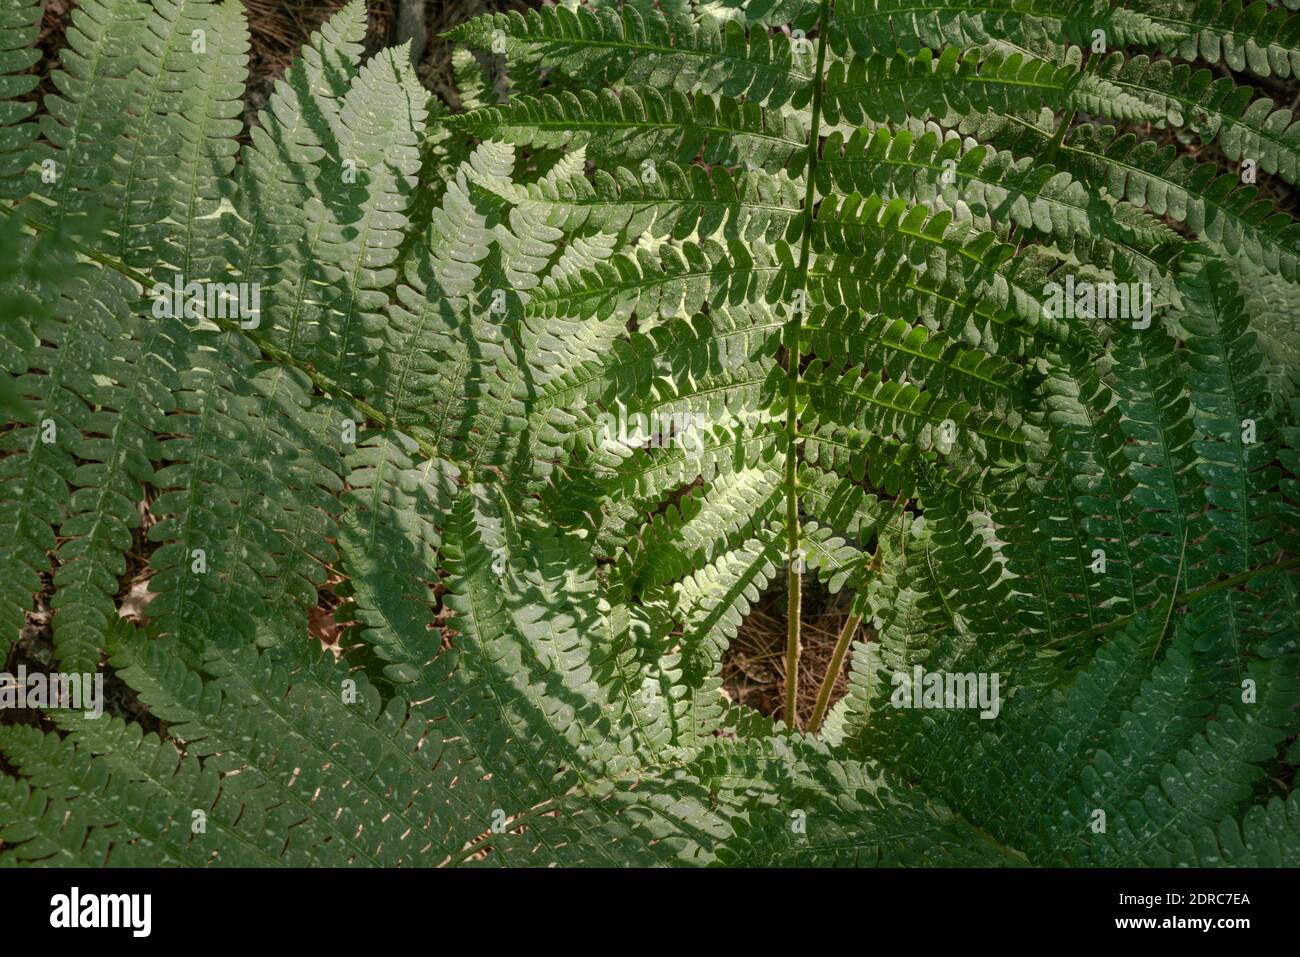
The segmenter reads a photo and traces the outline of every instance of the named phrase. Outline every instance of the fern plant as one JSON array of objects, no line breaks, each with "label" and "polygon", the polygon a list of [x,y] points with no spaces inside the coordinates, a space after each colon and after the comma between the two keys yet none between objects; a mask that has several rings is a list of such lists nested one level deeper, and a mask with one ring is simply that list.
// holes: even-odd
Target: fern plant
[{"label": "fern plant", "polygon": [[[48,706],[37,724],[0,725],[0,857],[8,863],[100,865],[563,864],[1292,865],[1300,864],[1300,804],[1291,792],[1297,756],[1297,411],[1294,316],[1300,227],[1250,180],[1294,184],[1300,147],[1291,112],[1236,77],[1287,78],[1300,60],[1296,20],[1280,8],[1143,0],[899,2],[892,0],[588,0],[478,18],[453,29],[461,112],[421,88],[404,48],[363,57],[365,6],[353,0],[311,38],[239,145],[250,39],[236,0],[82,0],[39,118],[31,99],[39,3],[3,0],[0,25],[4,408],[12,423],[0,436],[0,598],[6,647],[46,608],[58,672],[107,674],[120,690],[107,715]],[[784,590],[788,624],[785,710],[767,717],[728,699],[720,662],[750,609],[767,589]],[[801,598],[812,579],[853,599],[827,675],[801,671]],[[969,680],[994,694],[977,709],[930,698],[926,675]],[[324,652],[307,623],[325,593],[346,634]],[[141,616],[121,617],[122,594],[145,577],[153,597]],[[806,722],[794,707],[800,684],[821,690]],[[831,707],[832,682],[848,659],[850,691]]]}]

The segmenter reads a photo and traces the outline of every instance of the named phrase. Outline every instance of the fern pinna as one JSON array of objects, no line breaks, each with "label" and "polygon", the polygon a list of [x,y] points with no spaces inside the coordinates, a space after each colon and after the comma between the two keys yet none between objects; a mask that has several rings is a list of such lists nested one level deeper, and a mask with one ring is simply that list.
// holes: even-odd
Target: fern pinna
[{"label": "fern pinna", "polygon": [[[0,615],[11,669],[48,618],[57,673],[108,676],[108,714],[57,705],[0,727],[0,860],[40,864],[1300,864],[1296,546],[1300,228],[1278,202],[1300,172],[1300,138],[1289,107],[1257,92],[1300,69],[1300,22],[1283,9],[1175,0],[958,0],[584,0],[474,19],[452,30],[460,102],[450,106],[421,86],[402,48],[364,57],[365,7],[352,0],[309,40],[240,145],[250,38],[238,0],[82,0],[41,110],[32,98],[39,2],[0,2],[0,285],[4,428],[0,435]],[[788,705],[773,718],[734,703],[722,692],[721,659],[753,604],[770,588],[786,592]],[[829,676],[800,670],[801,595],[816,581],[853,599]],[[325,653],[307,623],[322,595],[337,596],[344,636]],[[153,601],[123,618],[123,595],[144,578]],[[823,689],[810,716],[793,708],[799,684]],[[849,692],[831,705],[830,680],[847,659]]]}]

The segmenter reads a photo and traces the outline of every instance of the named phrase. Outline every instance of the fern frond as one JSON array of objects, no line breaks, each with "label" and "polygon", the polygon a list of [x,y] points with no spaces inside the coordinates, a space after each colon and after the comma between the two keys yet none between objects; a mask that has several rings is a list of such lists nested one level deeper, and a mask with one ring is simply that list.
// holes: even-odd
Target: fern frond
[{"label": "fern frond", "polygon": [[[248,33],[240,8],[235,4],[185,1],[155,5],[145,19],[142,52],[135,59],[140,78],[138,117],[133,123],[130,145],[120,153],[110,189],[116,242],[111,251],[126,264],[146,269],[166,282],[174,270],[185,281],[224,278],[224,239],[219,226],[220,189],[233,168],[248,56]],[[168,94],[183,76],[187,93],[178,109]]]},{"label": "fern frond", "polygon": [[52,97],[39,121],[44,142],[35,157],[49,173],[33,180],[32,192],[43,197],[52,207],[45,216],[52,225],[83,220],[107,204],[114,179],[115,151],[127,133],[131,110],[138,105],[143,75],[135,69],[135,52],[144,44],[147,6],[138,0],[91,0],[75,9],[67,33],[68,48],[62,55],[63,70],[53,76],[60,93]]},{"label": "fern frond", "polygon": [[1200,59],[1210,63],[1222,63],[1238,71],[1244,70],[1263,77],[1275,75],[1286,79],[1300,68],[1300,20],[1280,6],[1272,7],[1256,3],[1246,5],[1237,0],[1148,0],[1138,8],[1154,22],[1182,32],[1185,36],[1175,44],[1178,55],[1187,60]]},{"label": "fern frond", "polygon": [[858,130],[846,140],[837,133],[829,139],[819,166],[819,192],[858,192],[865,196],[877,194],[888,201],[899,197],[913,203],[935,204],[955,211],[963,205],[992,225],[1006,223],[1062,239],[1082,239],[1111,248],[1117,259],[1105,264],[1118,271],[1127,266],[1134,274],[1150,280],[1164,271],[1183,243],[1176,233],[1135,207],[1104,201],[1067,173],[981,145],[967,147],[957,136],[942,139],[931,129],[916,137],[908,129],[892,133],[883,128]]},{"label": "fern frond", "polygon": [[1171,126],[1187,126],[1203,143],[1217,142],[1228,159],[1234,161],[1252,160],[1263,172],[1279,175],[1287,183],[1294,183],[1300,173],[1300,124],[1292,122],[1293,111],[1279,107],[1268,97],[1255,98],[1249,87],[1237,86],[1228,77],[1217,77],[1209,70],[1192,71],[1190,64],[1173,64],[1165,60],[1151,60],[1144,55],[1126,59],[1116,52],[1097,66],[1096,73],[1121,88],[1129,90],[1165,107],[1167,123]]},{"label": "fern frond", "polygon": [[448,125],[459,131],[484,138],[498,137],[520,146],[584,148],[594,160],[640,162],[645,159],[665,157],[679,163],[688,163],[699,154],[709,164],[746,167],[774,173],[785,167],[797,176],[803,150],[803,133],[796,119],[787,113],[731,98],[650,87],[643,89],[621,89],[617,97],[608,91],[561,91],[538,98],[516,96],[509,105],[485,108],[445,118]]},{"label": "fern frond", "polygon": [[899,49],[911,55],[923,47],[968,47],[1001,44],[1015,44],[1045,50],[1067,44],[1086,46],[1092,42],[1094,30],[1102,30],[1110,43],[1120,47],[1132,44],[1162,44],[1186,36],[1175,24],[1160,23],[1146,13],[1091,0],[1060,4],[1039,0],[949,0],[942,4],[919,4],[912,0],[849,0],[837,7],[834,26],[836,36],[843,36],[856,53],[862,56]]},{"label": "fern frond", "polygon": [[39,33],[43,8],[37,0],[24,0],[6,6],[0,13],[0,198],[16,199],[30,191],[26,176],[33,158],[33,146],[39,128],[30,118],[36,109],[36,104],[17,99],[35,88],[38,78],[28,70],[39,60],[39,51],[34,48],[34,42]]},{"label": "fern frond", "polygon": [[[1197,472],[1204,484],[1206,538],[1196,550],[1211,575],[1239,573],[1271,561],[1288,542],[1277,520],[1285,508],[1275,488],[1278,439],[1254,338],[1247,324],[1242,299],[1227,271],[1218,263],[1208,263],[1197,271],[1187,270],[1185,307],[1179,318],[1186,329],[1191,368],[1188,383],[1196,429]],[[1283,577],[1270,575],[1253,580],[1243,593],[1232,592],[1204,600],[1217,610],[1219,618],[1206,628],[1206,640],[1233,647],[1219,650],[1237,667],[1264,642],[1271,642],[1274,654],[1295,640],[1294,629],[1285,624],[1288,586]]]},{"label": "fern frond", "polygon": [[[1192,157],[1180,156],[1172,145],[1161,147],[1150,141],[1139,141],[1133,134],[1085,125],[1076,127],[1059,152],[1058,164],[1084,182],[1187,225],[1193,233],[1219,244],[1229,252],[1241,250],[1289,279],[1297,274],[1297,232],[1290,218],[1260,196],[1257,187],[1241,184],[1234,174],[1223,174],[1211,163],[1198,164]],[[1033,149],[1030,140],[1042,145],[1042,138],[1018,136],[1016,151]]]},{"label": "fern frond", "polygon": [[805,105],[813,69],[811,45],[795,45],[784,37],[771,37],[766,30],[747,30],[734,21],[695,24],[688,18],[627,5],[620,9],[579,7],[575,12],[561,6],[482,16],[452,29],[445,35],[448,39],[490,49],[495,36],[501,39],[510,58],[543,68],[555,68],[582,85],[592,80],[598,86],[620,81],[630,85],[719,94],[770,107]]},{"label": "fern frond", "polygon": [[1075,109],[1115,119],[1140,120],[1159,118],[1159,110],[1095,76],[1017,53],[965,51],[949,45],[938,54],[926,47],[913,56],[883,56],[879,54],[828,67],[825,108],[829,123],[903,123],[907,118],[932,119],[949,126],[963,117],[991,110],[1004,114],[1041,108]]},{"label": "fern frond", "polygon": [[535,211],[542,222],[574,231],[594,230],[614,236],[621,243],[647,232],[652,237],[685,240],[693,237],[774,242],[782,236],[799,212],[800,195],[797,183],[782,174],[771,176],[755,171],[732,176],[720,166],[707,173],[702,167],[666,163],[650,172],[636,172],[625,167],[596,171],[594,183],[579,173],[553,183],[541,182],[512,193],[511,198],[526,211]]}]

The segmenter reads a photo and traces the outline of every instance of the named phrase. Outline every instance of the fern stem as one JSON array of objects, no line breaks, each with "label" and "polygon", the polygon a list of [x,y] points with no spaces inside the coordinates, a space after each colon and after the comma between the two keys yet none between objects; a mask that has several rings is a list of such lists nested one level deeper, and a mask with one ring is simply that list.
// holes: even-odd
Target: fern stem
[{"label": "fern stem", "polygon": [[837,639],[829,665],[821,683],[814,710],[807,729],[811,733],[816,733],[820,728],[826,712],[833,687],[843,665],[852,636],[856,632],[861,620],[858,615],[849,615]]},{"label": "fern stem", "polygon": [[816,188],[815,176],[819,152],[821,109],[826,43],[831,0],[821,0],[818,24],[818,44],[807,157],[804,214],[796,294],[799,298],[788,328],[787,345],[786,459],[785,466],[788,581],[786,675],[784,722],[788,728],[796,728],[795,706],[798,686],[798,670],[801,645],[801,567],[797,472],[798,400],[801,355],[800,344],[804,314],[809,304],[806,287],[815,214]]},{"label": "fern stem", "polygon": [[1053,163],[1062,145],[1064,139],[1076,116],[1076,110],[1069,110],[1064,116],[1041,160],[1042,165],[1049,165]]},{"label": "fern stem", "polygon": [[[826,712],[835,681],[840,672],[849,647],[850,641],[861,621],[861,615],[850,614],[837,638],[827,670],[824,674],[808,729],[810,733],[816,733],[820,728]],[[867,567],[869,574],[878,573],[881,567],[884,533],[888,526],[888,521],[882,518],[876,545]],[[892,508],[897,509],[906,497],[906,491],[901,489],[893,504]],[[900,535],[904,534],[903,511],[897,514]]]},{"label": "fern stem", "polygon": [[[1041,165],[1049,165],[1054,163],[1065,138],[1077,114],[1077,109],[1069,109],[1064,115],[1041,161]],[[1080,66],[1080,74],[1090,73],[1096,62],[1092,60],[1090,51],[1084,54],[1084,58]]]}]

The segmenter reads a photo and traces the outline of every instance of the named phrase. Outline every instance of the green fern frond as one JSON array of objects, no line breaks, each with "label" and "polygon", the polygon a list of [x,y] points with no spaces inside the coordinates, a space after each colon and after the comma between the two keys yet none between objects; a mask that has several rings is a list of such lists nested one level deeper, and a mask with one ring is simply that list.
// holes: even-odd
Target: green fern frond
[{"label": "green fern frond", "polygon": [[803,146],[803,130],[794,116],[750,102],[699,93],[685,93],[669,88],[662,90],[653,87],[621,90],[617,97],[605,90],[598,94],[589,90],[563,91],[538,98],[516,97],[507,106],[491,107],[448,117],[446,123],[460,132],[481,137],[500,137],[519,146],[585,148],[594,159],[639,162],[645,159],[665,157],[685,164],[700,154],[709,164],[736,165],[772,172],[788,167],[796,176]]},{"label": "green fern frond", "polygon": [[935,120],[946,126],[963,116],[991,111],[1012,113],[1044,107],[1081,110],[1114,119],[1139,120],[1158,118],[1158,110],[1099,77],[1018,53],[1007,55],[970,50],[963,54],[956,46],[947,46],[937,55],[927,47],[913,56],[887,57],[876,53],[865,59],[831,65],[827,78],[825,113],[830,124],[899,123],[908,117]]},{"label": "green fern frond", "polygon": [[0,196],[10,199],[27,191],[23,179],[28,172],[38,128],[30,119],[36,108],[36,104],[17,99],[35,88],[39,79],[28,70],[39,60],[39,53],[33,46],[39,31],[43,7],[35,0],[25,2],[8,4],[0,13]]},{"label": "green fern frond", "polygon": [[[351,0],[309,39],[238,146],[251,39],[237,2],[86,0],[75,10],[51,96],[33,109],[39,4],[12,0],[0,10],[0,370],[0,651],[114,683],[106,714],[41,707],[40,726],[0,726],[0,863],[73,866],[848,865],[1066,866],[1291,865],[1300,854],[1295,806],[1300,426],[1292,313],[1300,252],[1288,195],[1300,164],[1290,109],[1192,61],[1287,78],[1293,18],[1279,9],[1031,0],[572,0],[523,13],[489,13],[450,30],[457,89],[444,104],[422,87],[404,49],[368,53],[365,3]],[[779,659],[785,705],[761,714],[732,677],[748,653]],[[824,674],[812,673],[810,613],[821,600],[841,621]],[[783,648],[755,650],[758,617],[782,618]]]},{"label": "green fern frond", "polygon": [[688,17],[641,10],[629,3],[620,9],[579,7],[576,12],[561,6],[482,16],[450,30],[447,39],[489,49],[498,36],[508,57],[525,61],[540,69],[556,66],[575,81],[594,80],[722,95],[769,107],[805,105],[813,68],[811,50],[768,35],[767,31],[746,31],[736,22],[694,24]]},{"label": "green fern frond", "polygon": [[1179,56],[1187,60],[1200,59],[1210,63],[1223,63],[1235,70],[1248,71],[1262,77],[1274,76],[1290,77],[1300,66],[1300,22],[1282,6],[1272,7],[1257,3],[1246,5],[1237,0],[1218,2],[1211,0],[1155,0],[1140,5],[1141,12],[1155,22],[1185,34],[1175,47]]}]

